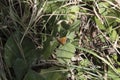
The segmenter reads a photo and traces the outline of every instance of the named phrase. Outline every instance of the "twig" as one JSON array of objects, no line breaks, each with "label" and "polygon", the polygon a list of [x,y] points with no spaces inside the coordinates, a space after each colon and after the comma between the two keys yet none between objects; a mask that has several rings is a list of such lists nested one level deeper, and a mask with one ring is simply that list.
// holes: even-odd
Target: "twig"
[{"label": "twig", "polygon": [[51,67],[55,66],[63,68],[67,68],[65,66],[61,64],[54,60],[50,61],[52,60],[48,61],[50,60],[45,61],[47,60],[42,60],[44,61],[40,61],[40,63],[36,64],[31,67],[33,70],[38,71],[41,69],[47,69]]}]

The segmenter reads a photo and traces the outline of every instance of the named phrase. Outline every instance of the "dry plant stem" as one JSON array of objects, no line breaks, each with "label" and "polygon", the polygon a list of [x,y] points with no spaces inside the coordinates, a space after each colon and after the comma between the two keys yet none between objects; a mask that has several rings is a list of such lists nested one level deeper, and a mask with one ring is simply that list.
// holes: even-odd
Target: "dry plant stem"
[{"label": "dry plant stem", "polygon": [[115,51],[119,54],[120,54],[120,53],[117,48],[118,47],[114,45],[108,38],[98,27],[99,26],[96,26],[99,31],[103,36],[112,46]]},{"label": "dry plant stem", "polygon": [[[19,43],[18,43],[17,39],[13,38],[18,47],[20,51],[20,53],[24,60],[26,64],[27,64],[24,54],[24,52],[22,48],[22,45]],[[9,46],[8,45],[8,47],[9,47]]]},{"label": "dry plant stem", "polygon": [[39,21],[42,16],[43,7],[45,7],[47,2],[48,1],[44,2],[44,3],[41,9],[39,10],[38,11],[35,18],[35,23],[39,22],[38,21],[38,19]]},{"label": "dry plant stem", "polygon": [[64,68],[66,68],[66,66],[62,65],[56,61],[54,60],[41,60],[40,63],[36,64],[31,67],[33,70],[46,69],[47,69],[54,66]]},{"label": "dry plant stem", "polygon": [[[81,16],[81,15],[85,15],[88,16],[86,15],[91,16],[95,16],[95,14],[87,13],[86,13],[81,12],[77,13],[79,19]],[[100,16],[102,17],[109,18],[116,19],[120,20],[118,17],[110,16]],[[46,16],[50,16],[51,14],[44,14],[46,15],[41,15],[39,19],[38,20],[43,17]],[[52,14],[54,15],[60,15],[58,16],[65,15],[69,15],[67,14]]]},{"label": "dry plant stem", "polygon": [[96,10],[94,6],[93,9],[93,10],[95,14],[102,23],[103,24],[104,23],[100,16],[99,15]]},{"label": "dry plant stem", "polygon": [[[103,36],[104,38],[105,36],[105,38],[112,46],[117,52],[119,55],[120,53],[117,49],[117,48],[118,47],[113,44],[112,43],[110,40],[109,41],[107,37],[98,27],[97,25],[96,27],[98,30]],[[101,17],[100,18],[100,14],[99,16],[98,14],[94,7],[93,8],[95,14],[102,23],[103,25],[103,21]],[[105,0],[105,1],[106,1],[107,0]]]},{"label": "dry plant stem", "polygon": [[117,8],[120,9],[120,7],[117,5],[108,0],[102,0],[104,1]]},{"label": "dry plant stem", "polygon": [[20,11],[20,15],[22,18],[22,9],[21,2],[22,1],[18,0]]},{"label": "dry plant stem", "polygon": [[2,41],[0,37],[0,70],[3,70],[3,62],[2,57],[3,47],[1,46],[3,46],[1,41]]},{"label": "dry plant stem", "polygon": [[[0,75],[0,77],[4,77],[5,80],[8,80],[6,79],[6,76],[4,73],[6,71],[9,74],[7,76],[9,76],[10,80],[12,80],[12,77],[10,72],[8,68],[7,65],[4,64],[4,62],[3,62],[2,54],[3,54],[3,43],[2,43],[2,40],[0,36],[0,70],[2,74]],[[3,74],[4,74],[4,75]],[[3,75],[3,76],[2,75]],[[1,78],[0,78],[1,79]]]},{"label": "dry plant stem", "polygon": [[10,71],[8,66],[6,65],[5,64],[5,68],[8,74],[7,77],[8,75],[9,80],[13,80],[12,77],[12,75]]},{"label": "dry plant stem", "polygon": [[34,0],[34,4],[32,8],[33,8],[31,18],[27,28],[26,29],[21,39],[20,44],[21,44],[24,38],[28,31],[31,26],[32,28],[33,23],[35,22],[35,18],[37,11],[37,7],[36,3],[37,5],[36,0]]},{"label": "dry plant stem", "polygon": [[[55,15],[58,10],[57,8],[52,14],[48,14],[46,15],[50,15],[50,16],[46,22],[46,23],[43,28],[44,29],[46,25],[53,15]],[[60,10],[63,6],[64,7],[74,4],[75,6],[76,2],[77,1],[73,2],[75,1],[68,3],[64,5],[59,8]],[[58,16],[60,15],[62,14],[58,14]],[[64,14],[67,15],[69,14]]]},{"label": "dry plant stem", "polygon": [[107,70],[108,72],[107,67],[108,67],[107,64],[104,63],[104,67],[103,65],[104,69],[104,80],[107,80],[108,76],[107,73],[108,75]]},{"label": "dry plant stem", "polygon": [[80,2],[82,1],[70,1],[66,3],[67,4],[61,7],[63,7],[71,5],[75,5]]}]

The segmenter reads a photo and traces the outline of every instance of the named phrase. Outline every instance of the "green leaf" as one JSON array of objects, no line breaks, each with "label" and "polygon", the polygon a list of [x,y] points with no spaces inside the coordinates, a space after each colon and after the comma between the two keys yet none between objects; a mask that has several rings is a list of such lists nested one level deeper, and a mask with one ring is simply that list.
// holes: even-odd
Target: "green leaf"
[{"label": "green leaf", "polygon": [[27,65],[23,59],[18,58],[15,62],[13,66],[14,72],[15,72],[16,80],[22,80],[22,79],[27,71],[28,70],[28,66]]},{"label": "green leaf", "polygon": [[108,9],[109,5],[107,2],[101,2],[97,5],[99,5],[99,13],[103,15],[107,15],[109,11],[108,12],[109,7]]},{"label": "green leaf", "polygon": [[47,1],[46,6],[44,6],[44,12],[49,13],[51,13],[57,10],[60,11],[58,10],[61,5],[61,2],[56,2],[52,1],[54,2]]},{"label": "green leaf", "polygon": [[5,52],[4,56],[6,64],[9,66],[7,67],[12,67],[15,62],[17,58],[21,58],[22,59],[26,62],[30,64],[32,63],[32,62],[36,57],[37,53],[35,53],[36,51],[35,45],[34,44],[30,38],[25,37],[23,40],[22,44],[20,44],[20,39],[21,41],[22,36],[19,32],[15,32],[15,33],[11,35],[9,39],[7,41],[4,48]]},{"label": "green leaf", "polygon": [[102,42],[105,42],[105,39],[103,35],[99,35],[99,39],[100,38]]},{"label": "green leaf", "polygon": [[[116,75],[109,67],[108,74],[108,79],[117,80],[119,80],[120,78],[118,75]],[[119,70],[118,69],[118,71],[119,71]]]},{"label": "green leaf", "polygon": [[5,52],[4,56],[5,58],[5,62],[7,63],[8,67],[11,67],[15,62],[17,58],[21,58],[20,50],[19,49],[18,45],[20,41],[19,42],[21,35],[17,33],[16,33],[12,35],[11,35],[9,39],[7,41],[4,48]]},{"label": "green leaf", "polygon": [[78,27],[80,24],[80,20],[76,20],[70,27],[69,31],[71,31],[69,32],[73,31],[77,29],[78,30],[77,28],[80,28]]},{"label": "green leaf", "polygon": [[64,30],[69,30],[70,26],[67,22],[63,21],[61,23],[61,28],[62,26],[61,31],[63,31],[62,28],[64,28]]},{"label": "green leaf", "polygon": [[106,30],[106,28],[99,19],[95,17],[95,19],[96,23],[99,28],[99,29],[104,30]]},{"label": "green leaf", "polygon": [[65,44],[63,47],[62,45],[58,48],[56,52],[57,58],[59,61],[59,62],[63,63],[68,62],[70,62],[71,58],[74,56],[75,50],[75,46],[70,43]]},{"label": "green leaf", "polygon": [[40,55],[40,50],[35,48],[35,44],[33,43],[31,39],[27,38],[24,38],[23,42],[22,43],[22,48],[21,49],[23,50],[24,54],[26,60],[29,65],[33,62],[35,58],[39,57],[41,54]]},{"label": "green leaf", "polygon": [[76,13],[80,12],[79,11],[79,6],[71,6],[70,8],[69,6],[68,12],[68,16],[67,17],[68,21],[73,22],[71,21],[77,19],[77,17]]},{"label": "green leaf", "polygon": [[118,19],[117,17],[115,21],[119,23],[120,21],[119,17]]},{"label": "green leaf", "polygon": [[63,75],[64,71],[63,73],[62,70],[58,72],[56,68],[57,67],[53,67],[53,68],[46,69],[42,69],[40,74],[47,80],[65,80],[65,76]]},{"label": "green leaf", "polygon": [[51,40],[52,39],[48,37],[46,41],[45,40],[42,52],[45,59],[48,59],[56,47],[57,47],[58,43],[56,39],[55,38],[52,42]]},{"label": "green leaf", "polygon": [[118,38],[118,34],[117,34],[116,30],[112,30],[111,35],[110,33],[110,38],[113,42],[114,41]]},{"label": "green leaf", "polygon": [[118,58],[116,54],[113,54],[112,57],[115,61],[117,61],[117,57]]},{"label": "green leaf", "polygon": [[120,77],[120,76],[116,68],[111,64],[110,63],[109,61],[104,58],[100,56],[96,53],[91,50],[79,47],[75,47],[81,50],[89,53],[90,54],[91,54],[96,57],[100,59],[101,60],[111,68],[116,74],[117,75]]},{"label": "green leaf", "polygon": [[73,13],[78,13],[80,8],[78,7],[80,6],[71,6],[69,9],[71,10],[68,12]]},{"label": "green leaf", "polygon": [[87,59],[83,59],[85,60],[80,61],[80,65],[85,67],[89,67],[88,66],[90,63],[91,62]]},{"label": "green leaf", "polygon": [[107,33],[111,33],[113,29],[111,25],[110,27],[108,27]]},{"label": "green leaf", "polygon": [[77,19],[77,16],[73,13],[69,13],[68,15],[68,19],[69,21]]},{"label": "green leaf", "polygon": [[22,80],[44,80],[46,79],[42,77],[44,76],[42,76],[36,72],[32,70],[29,70],[24,79]]},{"label": "green leaf", "polygon": [[70,42],[74,41],[75,33],[74,31],[72,32],[68,34],[67,33],[67,38],[70,39]]}]

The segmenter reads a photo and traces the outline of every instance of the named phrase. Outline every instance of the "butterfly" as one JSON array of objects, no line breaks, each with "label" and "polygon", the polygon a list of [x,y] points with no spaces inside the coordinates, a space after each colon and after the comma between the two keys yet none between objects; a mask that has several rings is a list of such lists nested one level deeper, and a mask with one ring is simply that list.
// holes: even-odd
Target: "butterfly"
[{"label": "butterfly", "polygon": [[60,37],[62,38],[57,38],[58,42],[62,44],[63,45],[66,43],[67,39],[66,37]]}]

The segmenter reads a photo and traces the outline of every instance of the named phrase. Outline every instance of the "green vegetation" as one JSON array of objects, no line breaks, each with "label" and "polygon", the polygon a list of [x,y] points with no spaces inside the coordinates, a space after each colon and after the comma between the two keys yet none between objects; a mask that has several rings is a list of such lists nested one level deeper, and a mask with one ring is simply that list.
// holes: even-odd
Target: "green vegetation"
[{"label": "green vegetation", "polygon": [[1,0],[0,3],[0,80],[119,80],[120,78],[120,38],[119,40],[120,32],[120,0]]}]

